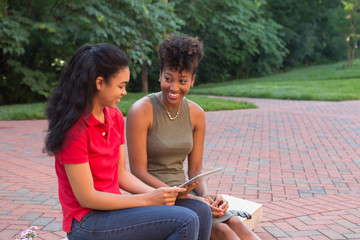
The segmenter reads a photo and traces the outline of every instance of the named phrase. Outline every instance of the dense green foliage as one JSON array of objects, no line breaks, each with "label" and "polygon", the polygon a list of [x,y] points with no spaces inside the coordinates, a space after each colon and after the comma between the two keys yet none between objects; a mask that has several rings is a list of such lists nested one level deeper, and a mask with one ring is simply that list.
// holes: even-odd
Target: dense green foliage
[{"label": "dense green foliage", "polygon": [[115,44],[126,52],[131,62],[131,81],[129,85],[129,91],[142,91],[142,82],[141,75],[142,67],[146,67],[149,76],[148,85],[151,92],[159,89],[158,79],[159,73],[158,59],[156,54],[157,46],[164,37],[172,33],[184,33],[199,37],[205,43],[205,56],[199,67],[196,84],[227,81],[271,74],[284,68],[344,59],[347,53],[346,37],[352,36],[355,42],[357,35],[356,31],[349,34],[349,19],[345,19],[345,8],[347,2],[356,9],[357,0],[306,0],[302,1],[290,0],[170,0],[166,2],[162,0],[29,0],[0,0],[0,105],[8,104],[45,101],[49,95],[68,59],[78,47],[86,43],[105,42]]},{"label": "dense green foliage", "polygon": [[300,1],[296,0],[271,0],[262,6],[267,16],[279,24],[283,27],[282,31],[283,35],[281,37],[286,43],[286,47],[289,52],[284,61],[284,66],[289,67],[310,64],[316,62],[321,62],[331,60],[339,60],[346,55],[346,47],[344,27],[346,18],[345,20],[344,6],[341,0],[304,0]]},{"label": "dense green foliage", "polygon": [[[144,61],[150,62],[149,54],[165,33],[176,31],[179,21],[174,13],[172,5],[161,1],[152,3],[148,1],[119,0],[115,1],[81,0],[69,0],[63,1],[49,0],[45,1],[37,0],[26,1],[18,0],[5,1],[0,17],[0,75],[0,104],[24,102],[38,100],[43,100],[48,96],[58,77],[66,61],[78,47],[86,43],[92,43],[105,42],[114,44],[126,51],[132,63],[132,73],[135,77],[140,70],[138,66]],[[141,31],[146,32],[150,37],[143,40]]]},{"label": "dense green foliage", "polygon": [[280,26],[270,19],[265,19],[256,1],[241,0],[215,1],[200,0],[194,1],[179,0],[175,1],[179,16],[187,23],[182,29],[182,31],[197,36],[205,42],[205,57],[200,67],[198,83],[214,82],[225,81],[232,78],[242,78],[257,75],[263,76],[273,72],[278,67],[282,65],[283,58],[286,52],[283,41],[279,38],[280,32]]}]

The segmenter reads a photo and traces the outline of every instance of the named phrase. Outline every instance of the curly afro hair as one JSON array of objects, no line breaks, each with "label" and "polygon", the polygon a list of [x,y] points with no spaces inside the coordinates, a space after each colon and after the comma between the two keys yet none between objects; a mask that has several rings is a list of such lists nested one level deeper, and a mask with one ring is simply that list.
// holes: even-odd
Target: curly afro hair
[{"label": "curly afro hair", "polygon": [[198,64],[204,55],[203,46],[203,42],[199,41],[197,37],[191,37],[187,35],[180,35],[182,36],[175,35],[171,35],[162,42],[159,46],[158,53],[160,60],[160,74],[164,68],[168,68],[179,71],[180,73],[184,70],[192,72],[194,74],[196,74]]}]

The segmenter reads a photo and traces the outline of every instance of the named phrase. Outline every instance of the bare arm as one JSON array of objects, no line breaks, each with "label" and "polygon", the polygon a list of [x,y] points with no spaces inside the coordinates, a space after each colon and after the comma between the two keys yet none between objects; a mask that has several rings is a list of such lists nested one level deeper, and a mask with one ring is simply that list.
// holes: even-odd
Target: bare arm
[{"label": "bare arm", "polygon": [[89,163],[73,164],[65,164],[66,173],[75,196],[82,207],[99,210],[112,210],[135,207],[158,205],[173,205],[179,192],[183,192],[185,189],[166,187],[168,188],[160,188],[155,190],[142,182],[126,170],[125,163],[125,149],[124,145],[120,145],[121,157],[119,161],[119,185],[124,187],[124,190],[136,193],[142,193],[144,194],[132,195],[122,195],[99,191],[94,188],[93,180]]},{"label": "bare arm", "polygon": [[[205,114],[201,107],[196,104],[192,102],[189,102],[190,110],[190,114],[193,127],[193,148],[192,152],[188,155],[188,171],[189,179],[201,173],[202,171],[202,165],[203,151],[205,135],[206,127]],[[213,217],[220,217],[224,215],[224,211],[228,208],[227,202],[222,199],[220,194],[219,196],[209,194],[206,182],[203,179],[195,188],[196,193],[204,199],[203,201],[209,204],[210,208],[211,208]]]},{"label": "bare arm", "polygon": [[136,102],[130,109],[127,116],[126,125],[126,132],[128,152],[129,158],[130,168],[132,173],[141,180],[147,184],[155,188],[163,187],[167,186],[167,185],[155,177],[148,173],[147,168],[147,151],[146,147],[147,133],[150,128],[151,128],[153,119],[152,106],[150,99],[148,97],[144,97]]},{"label": "bare arm", "polygon": [[77,200],[82,207],[99,210],[112,210],[135,207],[157,205],[173,205],[178,193],[184,191],[184,189],[178,188],[164,188],[158,189],[149,193],[136,195],[122,195],[99,191],[94,188],[90,167],[88,163],[83,163],[79,164],[65,164],[65,169],[72,189]]},{"label": "bare arm", "polygon": [[136,177],[130,172],[126,169],[126,165],[125,163],[126,159],[125,150],[125,146],[121,144],[120,149],[120,158],[118,166],[118,174],[119,178],[118,181],[120,188],[131,193],[145,193],[153,191],[154,189],[155,188],[151,187],[140,180]]},{"label": "bare arm", "polygon": [[[188,174],[190,179],[201,173],[202,173],[202,166],[203,150],[205,134],[206,125],[205,118],[205,114],[201,107],[196,104],[192,102],[189,102],[190,112],[191,119],[193,127],[193,148],[191,152],[188,156]],[[201,196],[208,195],[207,187],[205,181],[201,181],[194,190]]]}]

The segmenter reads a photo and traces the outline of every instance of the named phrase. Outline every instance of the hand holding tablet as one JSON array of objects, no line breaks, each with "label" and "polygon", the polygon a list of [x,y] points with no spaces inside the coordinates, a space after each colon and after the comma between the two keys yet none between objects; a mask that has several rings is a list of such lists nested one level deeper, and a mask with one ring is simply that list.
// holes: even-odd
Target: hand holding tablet
[{"label": "hand holding tablet", "polygon": [[211,176],[212,175],[220,171],[221,169],[222,171],[222,168],[218,168],[207,172],[202,173],[189,180],[178,186],[178,187],[182,188],[180,187],[185,187],[196,181],[204,180]]}]

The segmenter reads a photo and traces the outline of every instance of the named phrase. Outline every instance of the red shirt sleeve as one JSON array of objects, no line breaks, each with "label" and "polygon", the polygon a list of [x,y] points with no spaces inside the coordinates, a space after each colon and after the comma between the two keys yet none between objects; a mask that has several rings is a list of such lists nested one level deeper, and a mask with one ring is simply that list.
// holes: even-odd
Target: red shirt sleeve
[{"label": "red shirt sleeve", "polygon": [[87,162],[89,162],[89,155],[88,151],[89,141],[89,134],[87,133],[85,124],[83,121],[79,121],[67,132],[60,155],[59,160],[61,164],[77,164]]}]

